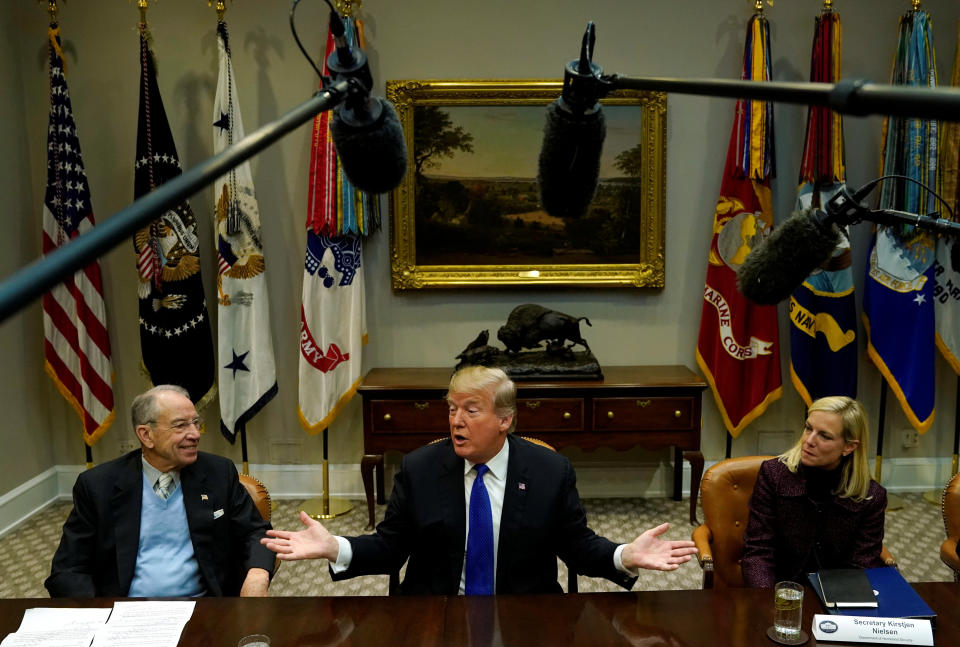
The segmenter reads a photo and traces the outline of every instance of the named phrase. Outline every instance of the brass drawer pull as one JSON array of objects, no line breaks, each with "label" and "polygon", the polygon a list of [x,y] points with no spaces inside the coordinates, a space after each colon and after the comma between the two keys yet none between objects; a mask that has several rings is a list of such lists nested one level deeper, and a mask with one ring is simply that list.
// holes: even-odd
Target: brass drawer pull
[{"label": "brass drawer pull", "polygon": [[647,399],[649,400],[637,400],[636,402],[636,406],[643,408],[647,407],[651,402],[651,400]]},{"label": "brass drawer pull", "polygon": [[682,414],[682,411],[678,409],[679,410],[675,410],[674,415],[674,417],[678,419],[681,418]]},{"label": "brass drawer pull", "polygon": [[562,415],[563,419],[565,420],[569,420],[572,418],[572,414],[569,412],[564,412]]},{"label": "brass drawer pull", "polygon": [[430,405],[430,403],[428,402],[414,402],[413,404],[415,408],[419,410],[423,410],[427,409]]},{"label": "brass drawer pull", "polygon": [[612,411],[608,411],[607,414],[608,419],[613,419],[614,417],[614,412]]},{"label": "brass drawer pull", "polygon": [[527,400],[526,405],[529,409],[534,410],[538,408],[541,404],[541,402],[539,401],[528,401]]},{"label": "brass drawer pull", "polygon": [[383,420],[389,422],[392,418],[391,414],[387,413],[383,415]]}]

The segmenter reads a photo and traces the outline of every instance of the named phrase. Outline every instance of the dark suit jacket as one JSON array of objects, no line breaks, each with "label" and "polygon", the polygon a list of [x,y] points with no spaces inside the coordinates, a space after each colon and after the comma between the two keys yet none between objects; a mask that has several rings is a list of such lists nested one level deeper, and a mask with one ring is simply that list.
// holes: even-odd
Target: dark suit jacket
[{"label": "dark suit jacket", "polygon": [[826,501],[816,503],[808,496],[806,482],[800,471],[793,473],[778,458],[762,462],[756,484],[749,503],[750,513],[744,540],[744,551],[741,565],[745,585],[759,587],[773,587],[776,582],[784,580],[804,582],[808,571],[820,568],[870,568],[884,566],[880,557],[884,530],[884,515],[887,501],[886,490],[875,481],[871,482],[867,499],[860,502],[834,495]]},{"label": "dark suit jacket", "polygon": [[[499,536],[496,581],[496,593],[558,593],[557,556],[582,575],[603,577],[629,589],[636,580],[616,569],[612,558],[617,545],[588,529],[577,491],[574,471],[567,458],[557,453],[508,434],[509,457]],[[413,594],[457,595],[463,566],[466,537],[464,462],[455,453],[449,439],[406,454],[396,477],[385,517],[372,535],[349,538],[353,554],[349,569],[332,577],[337,580],[368,574],[387,574],[398,570],[409,557],[401,593]]]},{"label": "dark suit jacket", "polygon": [[[64,525],[62,539],[53,559],[51,575],[44,583],[52,597],[127,597],[134,572],[139,542],[142,490],[141,450],[136,450],[80,474],[73,489],[74,507]],[[275,555],[258,542],[270,525],[262,518],[239,480],[235,465],[226,458],[201,452],[196,461],[181,470],[181,485],[191,538],[208,596],[237,595],[248,570],[256,566],[273,573]],[[214,512],[222,509],[223,515],[214,520]]]}]

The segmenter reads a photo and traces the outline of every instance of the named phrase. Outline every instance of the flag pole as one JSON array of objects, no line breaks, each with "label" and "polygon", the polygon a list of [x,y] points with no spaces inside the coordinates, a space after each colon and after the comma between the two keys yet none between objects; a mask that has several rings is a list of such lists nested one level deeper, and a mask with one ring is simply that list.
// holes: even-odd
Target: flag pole
[{"label": "flag pole", "polygon": [[326,426],[322,432],[322,496],[318,498],[313,498],[304,502],[300,509],[316,520],[325,520],[334,518],[350,512],[354,507],[352,503],[339,497],[329,497],[328,438],[328,429]]},{"label": "flag pole", "polygon": [[242,473],[246,475],[250,475],[249,466],[245,426],[239,430],[241,442],[242,462]]},{"label": "flag pole", "polygon": [[91,446],[84,442],[85,454],[86,465],[86,469],[90,469],[94,466],[93,463],[92,450]]},{"label": "flag pole", "polygon": [[[875,479],[877,482],[882,484],[882,460],[885,420],[888,387],[885,379],[881,376],[880,404],[879,404],[878,427],[877,452],[876,458]],[[904,506],[902,498],[897,495],[888,493],[887,502],[887,510],[898,510]]]}]

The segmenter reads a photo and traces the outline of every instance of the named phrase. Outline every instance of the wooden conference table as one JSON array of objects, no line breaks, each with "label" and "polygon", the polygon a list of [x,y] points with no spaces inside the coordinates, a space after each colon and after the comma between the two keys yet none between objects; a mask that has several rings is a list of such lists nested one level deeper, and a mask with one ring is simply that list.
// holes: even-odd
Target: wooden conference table
[{"label": "wooden conference table", "polygon": [[[425,647],[437,645],[481,647],[546,645],[557,647],[568,645],[672,647],[776,645],[764,635],[772,620],[772,590],[759,589],[730,589],[715,591],[665,591],[481,597],[285,597],[256,599],[222,598],[198,599],[194,614],[181,635],[180,646],[235,647],[241,637],[258,632],[271,636],[271,647],[350,645],[356,647],[391,645]],[[914,584],[914,588],[938,614],[934,638],[936,646],[960,645],[960,584],[952,582]],[[17,629],[26,608],[50,606],[112,606],[112,600],[1,599],[0,604],[0,637]],[[813,615],[822,611],[815,595],[808,587],[804,602],[804,628],[809,632]],[[808,645],[827,644],[817,642],[811,635]]]}]

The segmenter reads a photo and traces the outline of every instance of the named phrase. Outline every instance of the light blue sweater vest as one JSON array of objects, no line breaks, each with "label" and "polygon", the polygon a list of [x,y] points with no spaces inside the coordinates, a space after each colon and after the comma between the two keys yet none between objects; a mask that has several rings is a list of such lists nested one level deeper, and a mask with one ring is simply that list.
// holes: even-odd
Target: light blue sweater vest
[{"label": "light blue sweater vest", "polygon": [[190,536],[183,498],[182,488],[178,485],[167,500],[160,499],[144,475],[143,482],[139,544],[135,569],[128,595],[134,597],[197,596],[205,593]]}]

